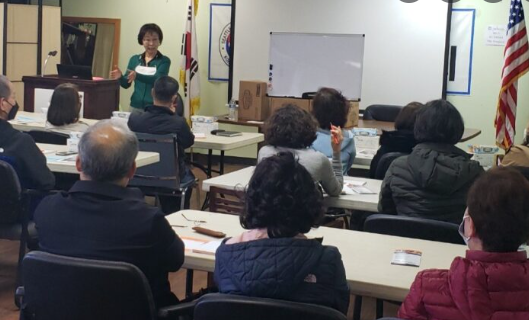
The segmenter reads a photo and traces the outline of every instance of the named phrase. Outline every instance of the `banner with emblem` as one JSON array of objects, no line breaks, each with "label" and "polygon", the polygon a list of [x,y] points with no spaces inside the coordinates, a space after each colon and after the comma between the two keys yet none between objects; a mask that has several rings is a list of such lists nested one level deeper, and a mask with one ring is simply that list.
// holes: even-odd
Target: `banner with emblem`
[{"label": "banner with emblem", "polygon": [[210,3],[210,28],[208,81],[228,81],[229,75],[229,66],[231,39],[230,33],[231,29],[231,4]]}]

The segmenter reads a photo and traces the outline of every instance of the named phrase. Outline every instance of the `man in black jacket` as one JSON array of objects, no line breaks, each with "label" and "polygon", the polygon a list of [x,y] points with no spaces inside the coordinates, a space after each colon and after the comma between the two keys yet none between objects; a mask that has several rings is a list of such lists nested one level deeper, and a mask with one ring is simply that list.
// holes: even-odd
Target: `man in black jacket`
[{"label": "man in black jacket", "polygon": [[[194,136],[189,127],[184,117],[176,114],[176,102],[178,98],[178,91],[179,87],[178,82],[173,78],[168,76],[164,76],[156,80],[152,92],[154,105],[147,106],[144,113],[132,113],[129,118],[128,125],[131,130],[135,132],[161,135],[166,134],[177,134],[180,180],[181,184],[185,184],[195,179],[194,175],[190,169],[185,163],[185,149],[191,147],[194,143]],[[174,212],[179,209],[179,203],[176,198],[160,197],[162,209],[166,214]],[[185,207],[189,209],[189,200],[191,196],[191,190],[187,191],[186,196]]]},{"label": "man in black jacket", "polygon": [[46,158],[36,145],[32,138],[27,134],[14,129],[8,121],[14,117],[18,109],[18,105],[15,98],[16,94],[14,86],[5,76],[0,75],[0,159],[10,163],[15,169],[23,187],[42,190],[48,190],[53,188],[55,184],[55,177],[46,165]]},{"label": "man in black jacket", "polygon": [[76,182],[69,191],[47,197],[41,203],[35,213],[35,221],[41,250],[56,254],[85,258],[127,262],[135,265],[144,273],[150,284],[156,305],[160,307],[176,303],[177,299],[170,289],[167,272],[179,270],[184,261],[184,243],[175,233],[159,209],[146,204],[140,190],[126,187],[136,168],[135,159],[138,152],[138,142],[135,136],[126,126],[107,120],[102,120],[87,130],[80,140],[76,165],[81,181]]}]

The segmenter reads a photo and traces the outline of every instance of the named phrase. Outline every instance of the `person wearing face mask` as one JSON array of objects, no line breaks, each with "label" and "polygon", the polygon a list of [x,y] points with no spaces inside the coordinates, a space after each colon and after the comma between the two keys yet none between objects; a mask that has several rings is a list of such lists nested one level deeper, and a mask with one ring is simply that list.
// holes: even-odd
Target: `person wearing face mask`
[{"label": "person wearing face mask", "polygon": [[109,78],[119,80],[121,87],[128,89],[134,82],[134,91],[131,97],[130,107],[132,111],[143,112],[145,107],[153,104],[153,98],[151,94],[155,81],[163,76],[167,76],[169,72],[171,62],[169,58],[161,53],[158,49],[163,40],[163,34],[161,28],[157,25],[153,23],[142,25],[138,35],[138,43],[144,47],[145,51],[141,54],[132,56],[129,61],[126,72],[124,74],[116,65],[114,70],[110,74]]},{"label": "person wearing face mask", "polygon": [[416,320],[422,319],[467,320],[494,319],[498,320],[509,319],[529,319],[529,304],[526,299],[529,292],[529,261],[524,247],[529,237],[529,182],[515,169],[504,167],[498,167],[490,170],[479,177],[468,192],[467,207],[459,232],[469,247],[465,257],[456,257],[448,270],[424,270],[417,275],[408,295],[401,306],[398,314],[398,318]]},{"label": "person wearing face mask", "polygon": [[0,75],[0,160],[5,161],[14,167],[23,188],[27,188],[43,190],[48,190],[53,188],[55,184],[55,178],[52,172],[48,168],[46,164],[46,158],[29,135],[14,129],[8,121],[14,118],[19,108],[15,98],[16,94],[14,86],[7,77]]}]

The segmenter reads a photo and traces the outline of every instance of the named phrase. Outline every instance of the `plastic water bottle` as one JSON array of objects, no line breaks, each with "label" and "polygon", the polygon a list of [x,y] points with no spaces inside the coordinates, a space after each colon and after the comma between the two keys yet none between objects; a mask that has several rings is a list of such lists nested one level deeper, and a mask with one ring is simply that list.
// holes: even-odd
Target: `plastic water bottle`
[{"label": "plastic water bottle", "polygon": [[238,107],[235,102],[235,98],[231,98],[228,105],[229,111],[228,119],[231,121],[238,121]]}]

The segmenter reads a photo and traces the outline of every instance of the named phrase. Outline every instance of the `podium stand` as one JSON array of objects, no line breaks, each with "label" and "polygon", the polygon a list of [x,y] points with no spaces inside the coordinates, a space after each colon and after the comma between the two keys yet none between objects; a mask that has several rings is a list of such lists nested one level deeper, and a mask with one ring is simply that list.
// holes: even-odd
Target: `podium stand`
[{"label": "podium stand", "polygon": [[82,117],[90,119],[107,119],[111,117],[113,111],[117,111],[119,107],[119,94],[120,86],[118,80],[84,80],[65,78],[60,78],[56,75],[42,77],[38,76],[25,76],[21,78],[24,84],[24,111],[35,112],[35,89],[43,89],[54,90],[59,84],[66,83],[72,83],[78,86],[80,92],[84,92],[84,109]]}]

